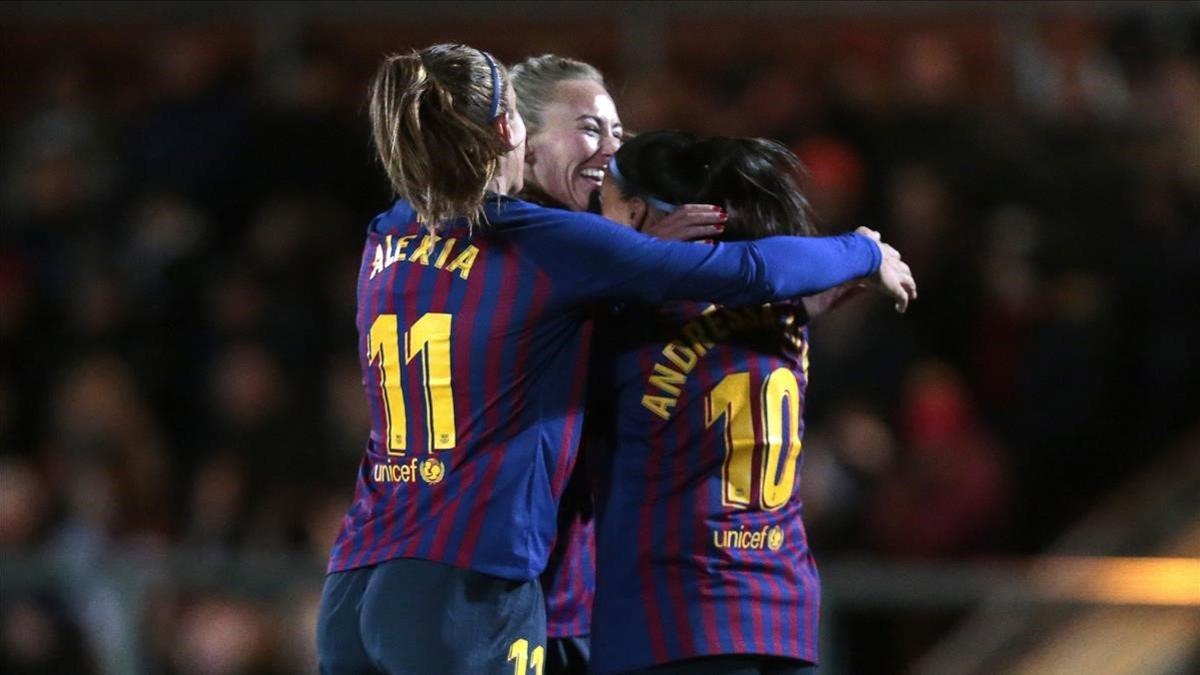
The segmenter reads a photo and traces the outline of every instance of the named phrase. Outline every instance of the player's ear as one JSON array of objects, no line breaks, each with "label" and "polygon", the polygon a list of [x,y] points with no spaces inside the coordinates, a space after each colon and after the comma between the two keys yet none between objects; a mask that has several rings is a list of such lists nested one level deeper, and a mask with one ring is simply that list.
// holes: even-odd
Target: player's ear
[{"label": "player's ear", "polygon": [[513,138],[513,130],[508,119],[508,115],[500,114],[493,123],[500,137],[509,148],[514,147]]},{"label": "player's ear", "polygon": [[629,222],[636,230],[641,231],[647,223],[650,211],[649,205],[644,200],[639,197],[632,197],[627,201],[625,205],[629,210]]}]

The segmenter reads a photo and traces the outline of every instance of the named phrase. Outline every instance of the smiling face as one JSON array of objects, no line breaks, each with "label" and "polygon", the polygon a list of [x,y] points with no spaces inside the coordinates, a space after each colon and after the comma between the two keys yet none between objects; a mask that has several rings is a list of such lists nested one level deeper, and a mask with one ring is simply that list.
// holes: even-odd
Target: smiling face
[{"label": "smiling face", "polygon": [[590,80],[567,80],[555,84],[552,98],[544,106],[543,123],[538,132],[529,136],[526,151],[526,179],[571,210],[582,211],[587,209],[589,196],[601,187],[608,162],[620,146],[623,129],[611,97],[600,83]]}]

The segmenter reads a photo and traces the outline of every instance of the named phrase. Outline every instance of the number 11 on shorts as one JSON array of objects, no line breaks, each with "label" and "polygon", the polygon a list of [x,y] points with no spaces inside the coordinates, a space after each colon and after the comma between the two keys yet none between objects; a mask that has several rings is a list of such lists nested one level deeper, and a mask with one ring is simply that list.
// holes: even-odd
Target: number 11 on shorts
[{"label": "number 11 on shorts", "polygon": [[535,675],[543,675],[544,663],[544,646],[538,645],[530,652],[528,640],[522,638],[514,641],[509,649],[507,660],[513,663],[513,675],[526,675],[531,668]]}]

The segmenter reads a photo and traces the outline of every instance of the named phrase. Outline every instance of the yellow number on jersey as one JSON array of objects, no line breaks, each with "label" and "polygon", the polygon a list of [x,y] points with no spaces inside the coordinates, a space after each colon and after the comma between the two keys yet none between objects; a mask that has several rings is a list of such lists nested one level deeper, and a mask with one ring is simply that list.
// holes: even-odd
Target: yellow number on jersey
[{"label": "yellow number on jersey", "polygon": [[456,432],[451,379],[451,355],[450,351],[451,315],[442,313],[427,313],[414,323],[405,338],[405,362],[409,363],[418,354],[424,353],[422,364],[425,386],[425,396],[427,415],[427,426],[432,436],[432,448],[437,450],[453,448],[456,443]]},{"label": "yellow number on jersey", "polygon": [[[405,336],[405,364],[422,353],[422,369],[427,416],[426,420],[431,440],[430,451],[454,448],[456,441],[456,433],[451,376],[450,343],[452,315],[443,313],[427,313],[415,322]],[[401,384],[398,322],[395,314],[378,315],[371,327],[368,336],[368,360],[374,365],[377,361],[384,400],[388,454],[403,455],[407,449],[407,415]]]},{"label": "yellow number on jersey", "polygon": [[706,428],[710,428],[722,417],[726,418],[724,433],[726,454],[722,469],[722,504],[743,509],[750,504],[753,451],[755,446],[754,433],[750,407],[750,374],[746,372],[728,374],[717,384],[706,398],[705,417]]},{"label": "yellow number on jersey", "polygon": [[[761,420],[766,446],[760,454],[760,485],[759,506],[765,510],[777,510],[790,500],[795,483],[797,462],[802,447],[799,432],[800,413],[799,384],[793,372],[786,368],[778,368],[769,375],[764,382],[759,403]],[[726,454],[722,469],[722,504],[735,508],[749,508],[751,501],[751,485],[754,473],[753,463],[755,447],[750,372],[737,372],[725,376],[706,397],[706,429],[724,417],[726,421],[724,431]],[[781,457],[785,438],[788,444],[787,458]],[[787,428],[783,429],[784,406],[787,406]],[[783,473],[778,471],[783,461]]]},{"label": "yellow number on jersey", "polygon": [[[771,373],[764,383],[762,393],[763,431],[766,442],[766,456],[762,464],[760,499],[762,509],[775,510],[785,505],[791,496],[795,482],[798,457],[801,451],[800,426],[799,384],[794,373],[787,368],[779,368]],[[785,430],[788,443],[788,455],[784,461],[782,475],[779,475],[780,457],[783,446]],[[787,405],[787,430],[783,429],[782,413]]]}]

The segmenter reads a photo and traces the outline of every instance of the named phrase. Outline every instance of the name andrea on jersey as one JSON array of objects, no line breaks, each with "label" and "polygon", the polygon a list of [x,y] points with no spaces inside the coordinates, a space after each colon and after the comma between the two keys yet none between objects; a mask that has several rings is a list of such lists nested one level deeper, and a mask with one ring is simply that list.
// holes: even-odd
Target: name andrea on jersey
[{"label": "name andrea on jersey", "polygon": [[705,309],[701,316],[684,324],[680,330],[680,336],[668,343],[661,351],[646,382],[647,392],[641,399],[642,406],[664,420],[669,420],[688,377],[704,355],[720,341],[736,333],[784,324],[791,325],[795,320],[789,315],[780,316],[772,305],[738,308],[725,308],[713,305]]}]

